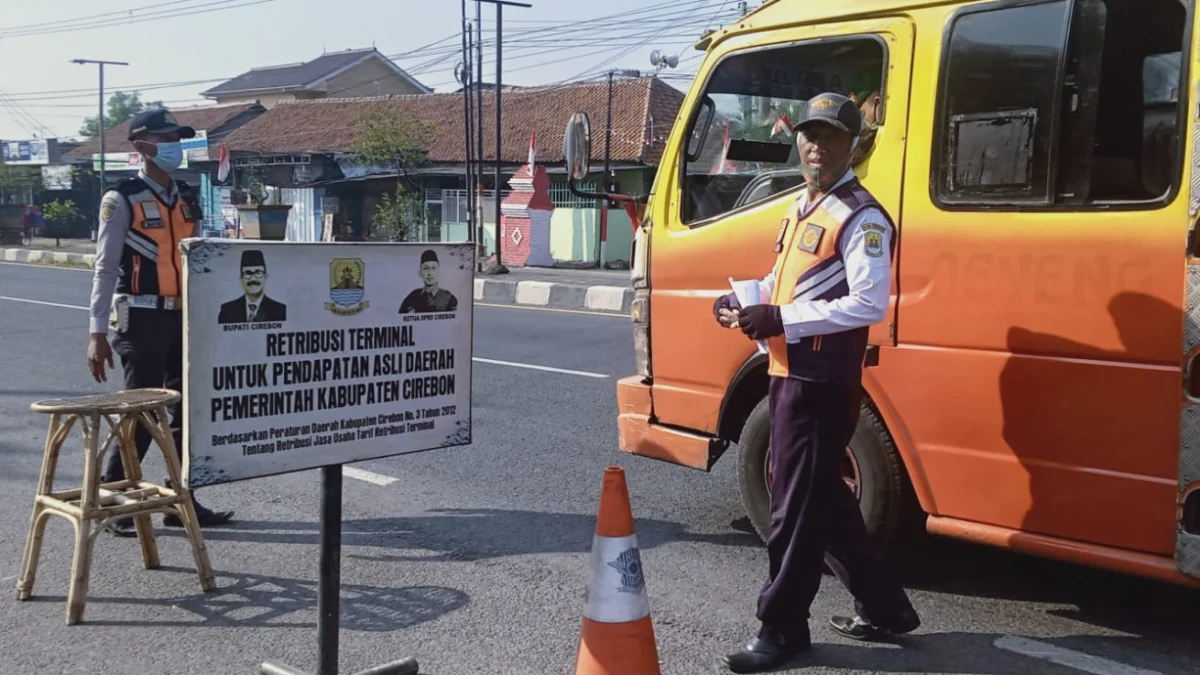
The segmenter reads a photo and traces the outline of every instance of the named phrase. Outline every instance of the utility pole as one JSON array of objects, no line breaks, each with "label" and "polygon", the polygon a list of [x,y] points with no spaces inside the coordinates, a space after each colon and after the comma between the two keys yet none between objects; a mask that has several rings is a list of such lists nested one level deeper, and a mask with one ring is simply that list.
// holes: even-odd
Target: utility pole
[{"label": "utility pole", "polygon": [[[463,58],[460,70],[460,82],[463,86],[463,104],[465,152],[465,178],[468,233],[468,242],[476,242],[474,202],[473,159],[473,130],[470,92],[473,78],[472,63],[472,46],[470,38],[470,27],[467,16],[467,0],[461,0],[462,53]],[[458,212],[458,203],[454,211]]]},{"label": "utility pole", "polygon": [[475,176],[476,196],[475,200],[477,231],[477,271],[482,271],[486,250],[486,243],[483,206],[483,172],[484,152],[483,101],[483,49],[482,26],[482,5],[480,0],[475,0],[476,9],[475,20],[476,76],[474,85],[476,89],[476,112],[478,116],[474,121],[478,135],[477,140],[477,172]]},{"label": "utility pole", "polygon": [[531,4],[509,0],[478,0],[482,2],[488,2],[496,6],[496,72],[495,93],[496,127],[495,148],[496,152],[494,173],[496,252],[496,273],[503,273],[508,271],[503,267],[502,258],[501,212],[502,208],[501,191],[502,179],[501,166],[502,158],[501,154],[502,136],[502,104],[501,100],[502,80],[502,38],[503,6],[530,8]]},{"label": "utility pole", "polygon": [[[99,120],[100,154],[100,183],[99,192],[102,198],[105,190],[106,147],[104,117],[105,110],[104,87],[104,69],[106,65],[115,65],[128,66],[128,63],[102,60],[75,59],[71,62],[78,64],[97,64],[99,68]],[[92,240],[96,241],[96,225],[92,226]]]},{"label": "utility pole", "polygon": [[[602,179],[603,183],[600,192],[606,195],[609,191],[611,148],[612,126],[613,82],[614,75],[640,77],[640,71],[627,69],[625,70],[609,70],[608,75],[608,88],[607,97],[604,170]],[[610,204],[609,200],[601,200],[598,257],[598,267],[603,268],[606,262],[606,254],[608,215]]]}]

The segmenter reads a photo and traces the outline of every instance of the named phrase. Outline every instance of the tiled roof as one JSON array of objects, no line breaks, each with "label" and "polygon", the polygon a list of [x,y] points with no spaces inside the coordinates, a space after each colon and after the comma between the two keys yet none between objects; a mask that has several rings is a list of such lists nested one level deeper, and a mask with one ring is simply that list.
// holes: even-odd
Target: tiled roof
[{"label": "tiled roof", "polygon": [[253,69],[201,93],[207,97],[265,91],[282,91],[302,89],[376,55],[420,88],[425,87],[373,48],[326,53],[308,62]]},{"label": "tiled roof", "polygon": [[[207,130],[210,143],[222,138],[214,132],[244,113],[264,110],[259,104],[249,103],[245,104],[208,106],[189,108],[170,108],[171,113],[181,125],[191,126],[198,131]],[[132,150],[127,137],[131,121],[125,121],[105,133],[106,152],[120,152]],[[90,160],[92,155],[100,153],[100,141],[98,137],[88,140],[64,155],[66,161]]]},{"label": "tiled roof", "polygon": [[[225,138],[230,151],[269,154],[292,153],[342,153],[351,151],[360,115],[380,109],[403,111],[437,128],[425,147],[430,163],[462,163],[465,157],[463,95],[446,93],[354,99],[324,99],[281,103]],[[503,94],[503,163],[520,164],[527,160],[530,133],[536,133],[538,162],[562,162],[562,136],[569,117],[576,111],[587,112],[591,126],[593,161],[602,161],[604,154],[604,133],[608,97],[607,80],[582,84],[527,88]],[[613,90],[611,160],[656,165],[684,95],[658,78],[616,79]],[[484,156],[495,160],[495,93],[483,92]]]}]

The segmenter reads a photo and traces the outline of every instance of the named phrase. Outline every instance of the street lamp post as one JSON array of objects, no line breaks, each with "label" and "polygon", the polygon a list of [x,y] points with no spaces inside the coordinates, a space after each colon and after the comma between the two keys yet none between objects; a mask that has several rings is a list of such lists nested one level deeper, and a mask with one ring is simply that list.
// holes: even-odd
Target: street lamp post
[{"label": "street lamp post", "polygon": [[[104,69],[106,65],[115,65],[128,66],[129,64],[125,62],[83,59],[75,59],[71,62],[78,64],[97,64],[99,68],[99,120],[98,131],[100,139],[100,195],[104,195],[105,185],[106,147],[104,117],[105,110],[104,87]],[[97,236],[95,223],[93,219],[92,234],[92,240],[95,241]]]}]

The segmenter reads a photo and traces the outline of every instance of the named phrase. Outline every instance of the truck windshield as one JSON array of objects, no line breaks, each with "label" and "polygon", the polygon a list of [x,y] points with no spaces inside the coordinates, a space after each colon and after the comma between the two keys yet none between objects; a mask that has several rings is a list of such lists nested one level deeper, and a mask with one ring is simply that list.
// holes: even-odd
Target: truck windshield
[{"label": "truck windshield", "polygon": [[711,108],[706,114],[695,114],[684,159],[682,221],[688,223],[700,222],[769,198],[798,186],[801,180],[798,169],[798,156],[790,126],[805,101],[823,92],[836,92],[863,103],[880,90],[887,56],[882,41],[872,36],[855,37],[752,49],[727,56],[718,64],[705,84],[702,105]]}]

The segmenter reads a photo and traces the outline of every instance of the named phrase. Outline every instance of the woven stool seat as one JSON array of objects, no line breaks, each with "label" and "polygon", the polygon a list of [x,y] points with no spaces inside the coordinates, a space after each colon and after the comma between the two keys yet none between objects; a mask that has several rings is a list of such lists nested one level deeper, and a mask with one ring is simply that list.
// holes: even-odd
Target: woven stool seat
[{"label": "woven stool seat", "polygon": [[[25,555],[17,586],[18,601],[31,598],[47,518],[54,514],[72,522],[76,539],[67,610],[68,626],[82,620],[90,574],[91,554],[95,537],[110,519],[133,517],[145,568],[156,569],[160,564],[149,513],[162,512],[178,515],[187,533],[202,588],[206,593],[215,589],[214,575],[197,522],[191,494],[182,481],[181,464],[168,423],[168,406],[178,402],[182,395],[175,390],[150,388],[40,401],[31,404],[31,411],[51,415],[38,487],[36,493]],[[54,479],[61,448],[77,423],[84,437],[84,474],[82,487],[54,491]],[[162,452],[171,488],[143,480],[134,437],[138,425],[145,429]],[[115,439],[127,479],[108,483],[100,482],[100,461]],[[101,420],[108,424],[109,432],[104,443],[100,444]]]},{"label": "woven stool seat", "polygon": [[43,400],[31,404],[31,411],[43,413],[80,414],[98,413],[102,415],[123,414],[131,414],[154,410],[162,406],[168,406],[178,402],[181,397],[181,393],[167,389],[151,389],[124,390],[115,392],[77,397]]}]

